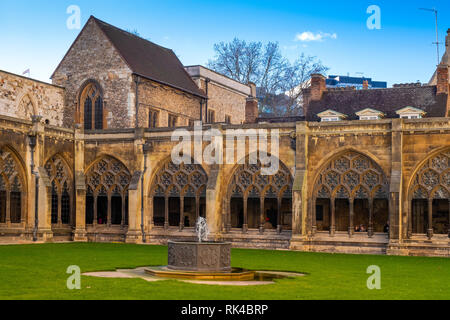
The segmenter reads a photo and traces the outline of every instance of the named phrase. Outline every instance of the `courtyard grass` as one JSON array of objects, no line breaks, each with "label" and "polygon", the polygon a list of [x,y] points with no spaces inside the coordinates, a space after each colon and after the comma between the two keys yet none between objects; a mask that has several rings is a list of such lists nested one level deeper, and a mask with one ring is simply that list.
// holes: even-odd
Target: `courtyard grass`
[{"label": "courtyard grass", "polygon": [[[240,267],[256,270],[271,270],[307,273],[305,277],[277,280],[274,285],[241,287],[197,285],[174,281],[147,282],[141,279],[105,279],[82,276],[81,283],[83,289],[70,291],[66,286],[68,275],[66,271],[69,265],[79,265],[82,272],[113,271],[119,268],[132,268],[151,265],[155,266],[167,264],[167,247],[120,244],[88,244],[70,243],[65,244],[23,245],[0,246],[0,299],[42,299],[46,300],[61,299],[98,299],[193,300],[239,300],[255,299],[259,300],[334,299],[450,299],[450,258],[438,258],[350,255],[234,249],[232,253],[232,263],[234,267]],[[381,290],[368,290],[366,284],[369,275],[365,272],[369,265],[378,265],[381,269]]]}]

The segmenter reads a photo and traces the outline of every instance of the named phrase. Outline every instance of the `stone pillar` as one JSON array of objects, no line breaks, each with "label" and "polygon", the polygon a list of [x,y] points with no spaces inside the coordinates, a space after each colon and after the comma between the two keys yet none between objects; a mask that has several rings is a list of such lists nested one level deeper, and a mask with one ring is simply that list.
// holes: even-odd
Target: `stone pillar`
[{"label": "stone pillar", "polygon": [[433,209],[433,199],[428,199],[428,223],[427,236],[430,241],[433,237],[433,227],[432,223]]},{"label": "stone pillar", "polygon": [[336,227],[335,222],[335,207],[336,201],[333,197],[331,200],[331,219],[330,232],[330,236],[333,237],[335,236]]},{"label": "stone pillar", "polygon": [[126,235],[126,243],[138,243],[142,241],[141,220],[141,195],[140,188],[142,188],[141,182],[141,178],[142,172],[138,171],[133,174],[128,190],[129,202],[129,208],[128,231]]},{"label": "stone pillar", "polygon": [[264,204],[265,200],[264,197],[261,197],[260,200],[260,234],[263,234],[264,232],[265,218],[264,209],[265,211]]},{"label": "stone pillar", "polygon": [[182,195],[180,198],[180,221],[179,230],[180,232],[183,231],[184,227],[184,198]]},{"label": "stone pillar", "polygon": [[75,228],[73,240],[77,242],[88,242],[86,227],[86,187],[84,171],[84,153],[85,151],[84,134],[83,130],[81,129],[81,125],[76,125],[75,130],[74,150],[75,190],[74,189],[75,197]]},{"label": "stone pillar", "polygon": [[351,198],[349,200],[350,213],[349,211],[349,226],[348,231],[349,237],[352,237],[354,233],[354,200],[355,199]]},{"label": "stone pillar", "polygon": [[281,234],[282,230],[282,211],[281,213],[282,205],[282,200],[283,199],[279,198],[277,200],[278,205],[277,216],[277,233],[280,234]]},{"label": "stone pillar", "polygon": [[[164,228],[166,231],[169,227],[169,198],[166,194],[165,199],[165,215],[164,224]],[[197,205],[198,207],[198,204]]]},{"label": "stone pillar", "polygon": [[221,165],[212,165],[208,178],[208,182],[206,190],[206,218],[207,222],[210,232],[210,236],[211,240],[215,240],[220,237],[221,223],[221,203],[222,205],[220,189],[222,180],[221,169]]},{"label": "stone pillar", "polygon": [[[392,160],[389,203],[389,220],[390,240],[398,242],[400,239],[406,238],[407,228],[406,229],[407,218],[405,213],[401,210],[407,206],[407,198],[404,197],[402,193],[402,181],[403,177],[402,164],[403,156],[402,158],[403,142],[403,119],[392,119],[392,140],[391,144]],[[403,205],[399,202],[404,202]]]},{"label": "stone pillar", "polygon": [[448,216],[449,222],[448,220],[449,225],[448,223],[449,226],[448,235],[450,239],[450,198],[449,200],[449,218]]},{"label": "stone pillar", "polygon": [[316,234],[317,230],[317,199],[314,197],[312,200],[312,209],[311,207],[312,213],[312,227],[311,234],[314,236]]},{"label": "stone pillar", "polygon": [[374,199],[370,198],[372,199],[369,199],[369,221],[368,234],[369,238],[372,238],[374,235],[374,224],[373,220],[374,204]]},{"label": "stone pillar", "polygon": [[38,171],[40,179],[39,188],[39,194],[38,213],[39,219],[38,230],[38,234],[42,241],[52,241],[53,237],[51,226],[51,200],[52,190],[50,181],[47,175],[46,171],[43,167],[39,167]]},{"label": "stone pillar", "polygon": [[243,233],[247,233],[248,229],[248,212],[247,214],[248,206],[248,198],[246,197],[244,197],[243,202],[244,216],[243,229]]}]

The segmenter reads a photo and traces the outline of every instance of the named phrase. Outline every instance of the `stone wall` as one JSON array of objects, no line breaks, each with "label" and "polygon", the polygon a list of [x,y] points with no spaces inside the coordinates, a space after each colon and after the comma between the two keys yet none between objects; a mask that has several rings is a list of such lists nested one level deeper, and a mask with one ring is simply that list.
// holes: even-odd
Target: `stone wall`
[{"label": "stone wall", "polygon": [[[193,96],[180,90],[145,79],[141,78],[139,86],[139,127],[148,128],[149,126],[149,110],[158,111],[158,122],[157,127],[168,127],[168,118],[169,114],[178,117],[177,126],[188,126],[190,121],[198,121],[200,118],[200,110],[201,98]],[[133,82],[133,88],[135,88],[135,84]]]},{"label": "stone wall", "polygon": [[[208,178],[206,193],[206,212],[213,238],[230,240],[237,246],[274,248],[290,248],[294,250],[357,253],[377,253],[423,255],[449,255],[449,238],[445,235],[437,235],[430,240],[424,235],[410,237],[406,232],[411,221],[408,215],[411,183],[416,172],[426,160],[444,150],[450,150],[450,121],[445,118],[409,120],[346,121],[333,123],[300,122],[296,123],[234,125],[212,125],[217,130],[248,129],[278,130],[280,134],[279,158],[281,165],[292,174],[292,230],[287,229],[278,234],[273,230],[267,230],[262,233],[256,229],[246,231],[226,230],[229,187],[239,164],[209,165],[203,163],[202,167]],[[76,240],[141,242],[143,236],[141,232],[141,203],[143,203],[144,227],[148,242],[163,243],[172,238],[190,239],[194,237],[193,230],[188,228],[180,231],[177,226],[166,229],[153,225],[153,202],[152,193],[157,183],[158,172],[168,162],[175,143],[171,141],[171,130],[120,129],[94,134],[85,134],[79,129],[71,130],[58,128],[40,123],[0,117],[1,140],[0,147],[14,151],[26,180],[26,217],[23,225],[9,226],[0,224],[0,233],[10,241],[30,240],[34,223],[34,181],[30,173],[31,156],[27,135],[34,131],[39,137],[34,161],[42,168],[48,160],[56,154],[61,155],[69,166],[74,179],[73,200],[76,230],[59,228],[49,222],[51,185],[42,171],[39,211],[41,224],[39,234],[46,239],[67,239],[73,235]],[[392,230],[389,237],[378,229],[373,239],[360,234],[351,237],[343,230],[339,230],[334,238],[322,230],[316,234],[314,219],[313,187],[319,174],[325,170],[326,164],[345,152],[358,153],[372,160],[383,172],[390,185],[390,196],[385,203],[377,205],[377,210],[389,211]],[[129,223],[125,226],[86,226],[85,219],[86,174],[92,166],[104,157],[113,157],[125,166],[132,177],[128,195]],[[346,227],[348,217],[341,207],[337,213],[338,230]],[[145,159],[142,146],[147,142],[151,149]],[[258,225],[254,215],[250,223],[253,227]],[[361,212],[361,202],[354,207]],[[225,141],[225,147],[230,147],[230,141]],[[202,150],[210,144],[204,141]],[[205,133],[212,126],[204,126]],[[321,223],[316,224],[321,230]]]},{"label": "stone wall", "polygon": [[135,109],[134,91],[131,90],[133,81],[130,69],[124,62],[111,43],[105,36],[96,24],[92,18],[73,44],[53,75],[52,79],[54,84],[61,86],[66,88],[66,107],[63,114],[64,118],[64,126],[70,126],[77,120],[73,118],[77,112],[83,112],[83,109],[78,100],[85,83],[89,80],[94,80],[99,83],[103,91],[104,106],[105,110],[104,115],[111,119],[108,124],[108,128],[125,128],[134,127]]},{"label": "stone wall", "polygon": [[0,70],[0,115],[12,117],[27,120],[31,120],[31,115],[41,115],[45,121],[54,126],[69,126],[64,121],[63,117],[64,109],[64,89],[60,87],[9,73]]},{"label": "stone wall", "polygon": [[[215,110],[215,122],[225,123],[226,116],[231,116],[231,124],[243,124],[245,121],[245,109],[247,96],[241,93],[223,86],[211,80],[208,85],[208,110]],[[204,79],[195,81],[199,84],[200,89],[206,92],[206,83]]]}]

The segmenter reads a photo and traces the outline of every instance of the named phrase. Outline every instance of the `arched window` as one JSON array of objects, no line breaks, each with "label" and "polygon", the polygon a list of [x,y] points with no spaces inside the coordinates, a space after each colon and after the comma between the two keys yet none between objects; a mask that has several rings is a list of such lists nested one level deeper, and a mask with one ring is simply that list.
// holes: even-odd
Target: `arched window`
[{"label": "arched window", "polygon": [[9,223],[18,224],[24,222],[24,217],[22,213],[24,197],[23,177],[19,169],[20,166],[17,160],[11,151],[6,148],[0,149],[0,223]]},{"label": "arched window", "polygon": [[373,161],[365,155],[350,151],[340,155],[328,162],[318,176],[314,190],[312,208],[312,223],[313,231],[329,231],[333,236],[336,231],[348,232],[351,236],[354,232],[366,232],[370,237],[376,232],[384,233],[388,222],[388,181],[380,167]]},{"label": "arched window", "polygon": [[71,200],[73,180],[68,166],[61,156],[55,155],[47,161],[45,167],[48,177],[52,184],[51,203],[51,222],[53,226],[69,225],[71,222],[72,207]]},{"label": "arched window", "polygon": [[94,82],[89,82],[83,90],[81,96],[80,103],[80,107],[83,111],[84,127],[85,130],[100,130],[104,129],[104,119],[103,100],[101,88]]},{"label": "arched window", "polygon": [[128,188],[131,180],[131,176],[127,168],[121,162],[111,156],[106,156],[97,162],[87,171],[86,176],[87,191],[86,196],[86,224],[101,225],[108,225],[106,226],[117,225],[124,226],[128,224],[127,210],[128,202]]},{"label": "arched window", "polygon": [[419,170],[414,178],[409,192],[411,201],[408,216],[409,216],[408,235],[417,234],[427,234],[430,239],[436,234],[448,234],[450,238],[450,150],[446,150],[434,156],[426,161]]},{"label": "arched window", "polygon": [[185,227],[194,227],[199,216],[205,216],[206,210],[206,186],[208,178],[205,172],[201,166],[196,164],[187,164],[176,165],[170,161],[158,172],[152,185],[154,186],[151,192],[151,196],[153,200],[153,221],[155,226],[163,226],[167,228],[170,226],[177,226],[181,229]]},{"label": "arched window", "polygon": [[229,185],[227,201],[226,200],[227,218],[225,224],[227,231],[232,228],[242,228],[245,233],[249,229],[258,229],[262,232],[265,230],[276,230],[280,233],[283,229],[288,230],[292,229],[292,178],[288,169],[280,162],[280,168],[276,174],[270,176],[262,174],[262,166],[259,160],[257,164],[249,164],[241,165],[235,170]]}]

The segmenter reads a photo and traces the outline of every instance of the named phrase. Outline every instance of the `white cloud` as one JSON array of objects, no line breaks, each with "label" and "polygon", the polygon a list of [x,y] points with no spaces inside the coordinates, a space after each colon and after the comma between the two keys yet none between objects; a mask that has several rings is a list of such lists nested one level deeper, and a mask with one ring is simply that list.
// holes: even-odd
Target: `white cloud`
[{"label": "white cloud", "polygon": [[333,39],[337,39],[337,34],[335,33],[322,33],[324,32],[315,33],[308,31],[302,33],[298,33],[295,38],[295,41],[308,42],[316,41],[321,42],[328,38]]}]

